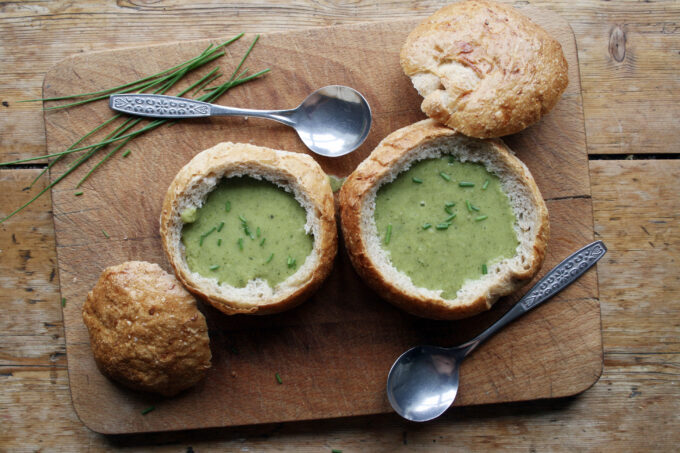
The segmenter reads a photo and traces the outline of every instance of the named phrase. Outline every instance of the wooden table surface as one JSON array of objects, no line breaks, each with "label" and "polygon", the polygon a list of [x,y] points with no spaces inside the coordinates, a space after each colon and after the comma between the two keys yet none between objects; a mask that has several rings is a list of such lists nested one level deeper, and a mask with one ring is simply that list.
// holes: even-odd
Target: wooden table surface
[{"label": "wooden table surface", "polygon": [[[49,193],[0,229],[0,451],[71,451],[128,448],[135,450],[192,451],[430,451],[512,449],[530,450],[671,451],[680,443],[680,230],[677,226],[680,208],[680,1],[531,1],[531,5],[554,9],[571,23],[576,36],[580,64],[596,237],[605,241],[610,251],[598,265],[605,369],[593,388],[574,398],[454,409],[435,422],[417,426],[390,415],[212,430],[108,437],[91,432],[78,420],[70,401]],[[0,162],[45,154],[45,133],[40,105],[16,101],[39,97],[45,72],[61,59],[75,53],[178,40],[228,36],[240,31],[263,32],[422,16],[447,2],[362,0],[325,2],[307,0],[256,2],[165,0],[118,0],[114,2],[30,1],[0,2]],[[0,216],[4,216],[44,187],[44,179],[31,190],[26,189],[45,163],[0,169]]]}]

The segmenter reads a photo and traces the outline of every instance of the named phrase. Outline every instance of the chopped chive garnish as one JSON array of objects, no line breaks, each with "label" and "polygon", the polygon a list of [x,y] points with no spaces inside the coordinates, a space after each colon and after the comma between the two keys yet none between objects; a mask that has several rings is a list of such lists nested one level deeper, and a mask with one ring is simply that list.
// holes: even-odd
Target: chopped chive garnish
[{"label": "chopped chive garnish", "polygon": [[247,222],[247,221],[244,217],[243,215],[239,215],[238,217],[242,223],[246,224]]},{"label": "chopped chive garnish", "polygon": [[477,221],[482,221],[488,218],[488,216],[486,215],[481,215],[483,216],[479,216],[474,219]]},{"label": "chopped chive garnish", "polygon": [[446,206],[444,209],[446,213],[450,215],[453,214],[453,213],[450,207]]},{"label": "chopped chive garnish", "polygon": [[386,235],[384,240],[384,244],[386,245],[389,244],[391,238],[392,230],[392,224],[389,224],[387,227]]},{"label": "chopped chive garnish", "polygon": [[466,200],[466,205],[469,212],[478,211],[481,209],[477,207],[471,204],[472,203],[468,200]]},{"label": "chopped chive garnish", "polygon": [[413,177],[412,180],[415,183],[422,184],[423,182],[423,180],[419,178],[415,177]]},{"label": "chopped chive garnish", "polygon": [[455,162],[455,159],[453,155],[449,155],[448,160],[449,163],[451,164]]},{"label": "chopped chive garnish", "polygon": [[231,209],[231,205],[230,201],[227,201],[225,204],[225,210],[226,212],[230,212]]},{"label": "chopped chive garnish", "polygon": [[104,230],[103,229],[101,230],[103,234],[107,239],[110,238],[109,234]]},{"label": "chopped chive garnish", "polygon": [[212,271],[216,271],[215,270],[219,269],[220,266],[218,265],[213,265],[208,268]]},{"label": "chopped chive garnish", "polygon": [[426,223],[422,225],[422,228],[425,230],[429,229],[432,225],[430,223]]},{"label": "chopped chive garnish", "polygon": [[128,149],[128,150],[125,151],[122,155],[123,158],[127,157],[131,152],[132,151]]},{"label": "chopped chive garnish", "polygon": [[241,251],[243,250],[243,238],[239,238],[237,242],[238,246]]},{"label": "chopped chive garnish", "polygon": [[453,213],[444,220],[447,222],[449,222],[456,217],[457,213]]},{"label": "chopped chive garnish", "polygon": [[296,259],[289,256],[287,259],[287,264],[288,268],[291,268],[295,266],[296,264]]},{"label": "chopped chive garnish", "polygon": [[263,246],[266,240],[266,238],[262,238],[262,239],[259,244],[261,246]]},{"label": "chopped chive garnish", "polygon": [[474,187],[476,183],[470,182],[461,181],[460,183],[459,181],[459,186],[462,187]]},{"label": "chopped chive garnish", "polygon": [[446,207],[451,208],[449,207],[453,207],[455,206],[455,202],[446,202],[445,205]]},{"label": "chopped chive garnish", "polygon": [[443,179],[447,181],[451,181],[451,177],[447,174],[443,172],[440,172],[439,174]]},{"label": "chopped chive garnish", "polygon": [[219,226],[218,226],[216,231],[219,232],[221,231],[225,224],[223,221],[221,222],[220,222]]},{"label": "chopped chive garnish", "polygon": [[488,179],[483,183],[482,190],[486,190],[489,184],[489,180]]},{"label": "chopped chive garnish", "polygon": [[220,246],[221,246],[222,242],[222,240],[220,237],[217,242],[217,245]]},{"label": "chopped chive garnish", "polygon": [[66,303],[66,298],[62,297],[61,302],[61,306],[64,307],[65,307]]},{"label": "chopped chive garnish", "polygon": [[261,231],[259,227],[257,227],[256,230],[256,237],[258,237],[258,239],[261,235]]},{"label": "chopped chive garnish", "polygon": [[278,384],[282,384],[282,380],[279,374],[280,373],[275,373],[275,377]]},{"label": "chopped chive garnish", "polygon": [[343,451],[339,449],[333,449],[332,448],[331,453],[343,453]]},{"label": "chopped chive garnish", "polygon": [[486,264],[482,264],[481,268],[483,276],[484,274],[485,276],[488,272],[487,266]]},{"label": "chopped chive garnish", "polygon": [[449,228],[450,224],[446,222],[442,223],[441,223],[437,225],[436,224],[436,229],[440,230],[444,230]]},{"label": "chopped chive garnish", "polygon": [[83,195],[83,191],[78,191],[77,193],[76,191],[74,195],[76,196],[80,196]]},{"label": "chopped chive garnish", "polygon": [[209,230],[209,231],[205,233],[200,236],[199,245],[200,246],[202,246],[205,239],[208,236],[217,230],[217,227],[214,227]]},{"label": "chopped chive garnish", "polygon": [[273,252],[265,262],[265,264],[266,264],[272,261],[273,257],[274,257],[274,253]]},{"label": "chopped chive garnish", "polygon": [[155,410],[155,406],[151,406],[145,409],[140,413],[143,415],[145,415]]}]

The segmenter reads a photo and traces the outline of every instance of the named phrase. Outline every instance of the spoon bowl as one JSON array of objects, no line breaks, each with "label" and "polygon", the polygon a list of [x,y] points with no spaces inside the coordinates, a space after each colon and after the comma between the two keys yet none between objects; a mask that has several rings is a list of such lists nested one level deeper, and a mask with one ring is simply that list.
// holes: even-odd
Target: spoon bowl
[{"label": "spoon bowl", "polygon": [[538,281],[511,309],[492,325],[472,340],[451,348],[432,346],[418,346],[408,350],[397,359],[389,372],[386,389],[389,402],[397,413],[408,420],[419,422],[429,421],[443,414],[454,401],[458,391],[460,363],[485,340],[514,320],[544,302],[576,280],[599,260],[608,251],[602,241],[596,241],[582,248],[565,259]]},{"label": "spoon bowl", "polygon": [[388,377],[387,397],[394,410],[407,419],[413,421],[428,421],[438,417],[448,409],[455,399],[459,384],[459,369],[462,358],[458,358],[454,350],[433,346],[418,346],[407,351],[399,357],[390,370]]},{"label": "spoon bowl", "polygon": [[109,107],[116,111],[145,117],[166,119],[197,118],[215,116],[234,116],[259,117],[274,120],[294,128],[303,142],[309,149],[317,154],[328,157],[337,157],[345,155],[357,149],[367,138],[372,122],[372,116],[369,104],[359,92],[349,87],[338,85],[331,85],[319,89],[312,93],[295,109],[283,110],[259,110],[229,107],[178,97],[150,94],[116,94],[110,96]]}]

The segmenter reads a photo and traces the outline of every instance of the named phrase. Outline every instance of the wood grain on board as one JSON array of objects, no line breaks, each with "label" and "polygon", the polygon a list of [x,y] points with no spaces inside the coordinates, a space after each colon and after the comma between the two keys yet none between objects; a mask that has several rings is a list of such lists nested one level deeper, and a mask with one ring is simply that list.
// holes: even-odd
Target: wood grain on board
[{"label": "wood grain on board", "polygon": [[[331,277],[311,300],[293,311],[269,317],[227,317],[204,305],[210,328],[214,366],[203,383],[174,399],[161,399],[131,392],[107,381],[95,368],[80,312],[83,300],[104,267],[133,259],[154,261],[169,269],[161,250],[157,224],[162,198],[177,170],[199,151],[222,141],[248,141],[265,146],[307,152],[293,131],[276,123],[253,119],[223,118],[202,121],[187,121],[161,128],[132,142],[128,159],[114,158],[98,170],[83,186],[84,196],[75,197],[73,188],[63,183],[52,191],[61,292],[69,301],[64,310],[70,385],[75,409],[85,424],[96,431],[110,433],[153,431],[312,419],[389,412],[383,386],[390,364],[404,349],[422,342],[453,344],[470,338],[503,314],[519,295],[501,300],[490,312],[465,321],[443,323],[417,319],[397,311],[361,284],[341,250]],[[297,105],[312,89],[329,84],[351,85],[366,95],[374,114],[374,124],[367,141],[357,152],[339,159],[317,158],[328,174],[347,175],[387,133],[422,118],[419,98],[398,66],[398,48],[416,21],[389,22],[263,35],[247,65],[253,72],[268,66],[273,71],[262,79],[234,89],[220,103],[254,108],[287,108]],[[596,274],[592,270],[577,283],[485,344],[463,366],[458,406],[565,396],[585,390],[597,380],[603,367]],[[524,8],[525,12],[561,42],[570,66],[570,86],[556,108],[537,125],[507,140],[534,174],[550,209],[552,234],[544,270],[550,268],[575,249],[593,239],[593,226],[577,59],[574,38],[567,23],[552,13]],[[96,90],[163,69],[202,51],[208,43],[204,41],[81,55],[64,61],[47,74],[43,91],[49,96]],[[49,152],[59,152],[110,114],[105,106],[88,106],[45,114]],[[247,48],[250,36],[229,47],[222,63],[227,73]],[[153,403],[157,409],[145,417],[139,412]],[[62,171],[68,160],[55,166],[54,176]],[[280,374],[283,384],[276,383],[275,372]]]}]

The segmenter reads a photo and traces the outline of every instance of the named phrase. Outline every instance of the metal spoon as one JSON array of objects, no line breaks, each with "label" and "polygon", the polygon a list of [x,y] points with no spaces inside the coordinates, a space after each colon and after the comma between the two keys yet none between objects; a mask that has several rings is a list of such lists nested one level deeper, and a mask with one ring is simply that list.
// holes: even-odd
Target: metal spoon
[{"label": "metal spoon", "polygon": [[295,129],[303,142],[310,150],[320,155],[330,157],[338,157],[352,152],[362,144],[368,135],[372,120],[371,111],[366,99],[357,91],[347,86],[334,85],[321,88],[309,95],[297,108],[288,110],[258,110],[227,107],[189,99],[170,96],[149,94],[111,94],[109,104],[111,109],[121,112],[145,117],[174,119],[183,118],[195,118],[215,116],[248,116],[265,118],[277,121]]},{"label": "metal spoon", "polygon": [[431,346],[420,346],[410,349],[399,357],[390,370],[387,381],[387,396],[392,406],[397,413],[408,420],[420,422],[432,420],[445,412],[453,402],[458,392],[460,363],[485,340],[514,320],[559,292],[577,279],[598,261],[608,251],[602,241],[596,241],[584,247],[567,258],[550,271],[510,310],[495,323],[475,338],[463,344],[450,348]]}]

